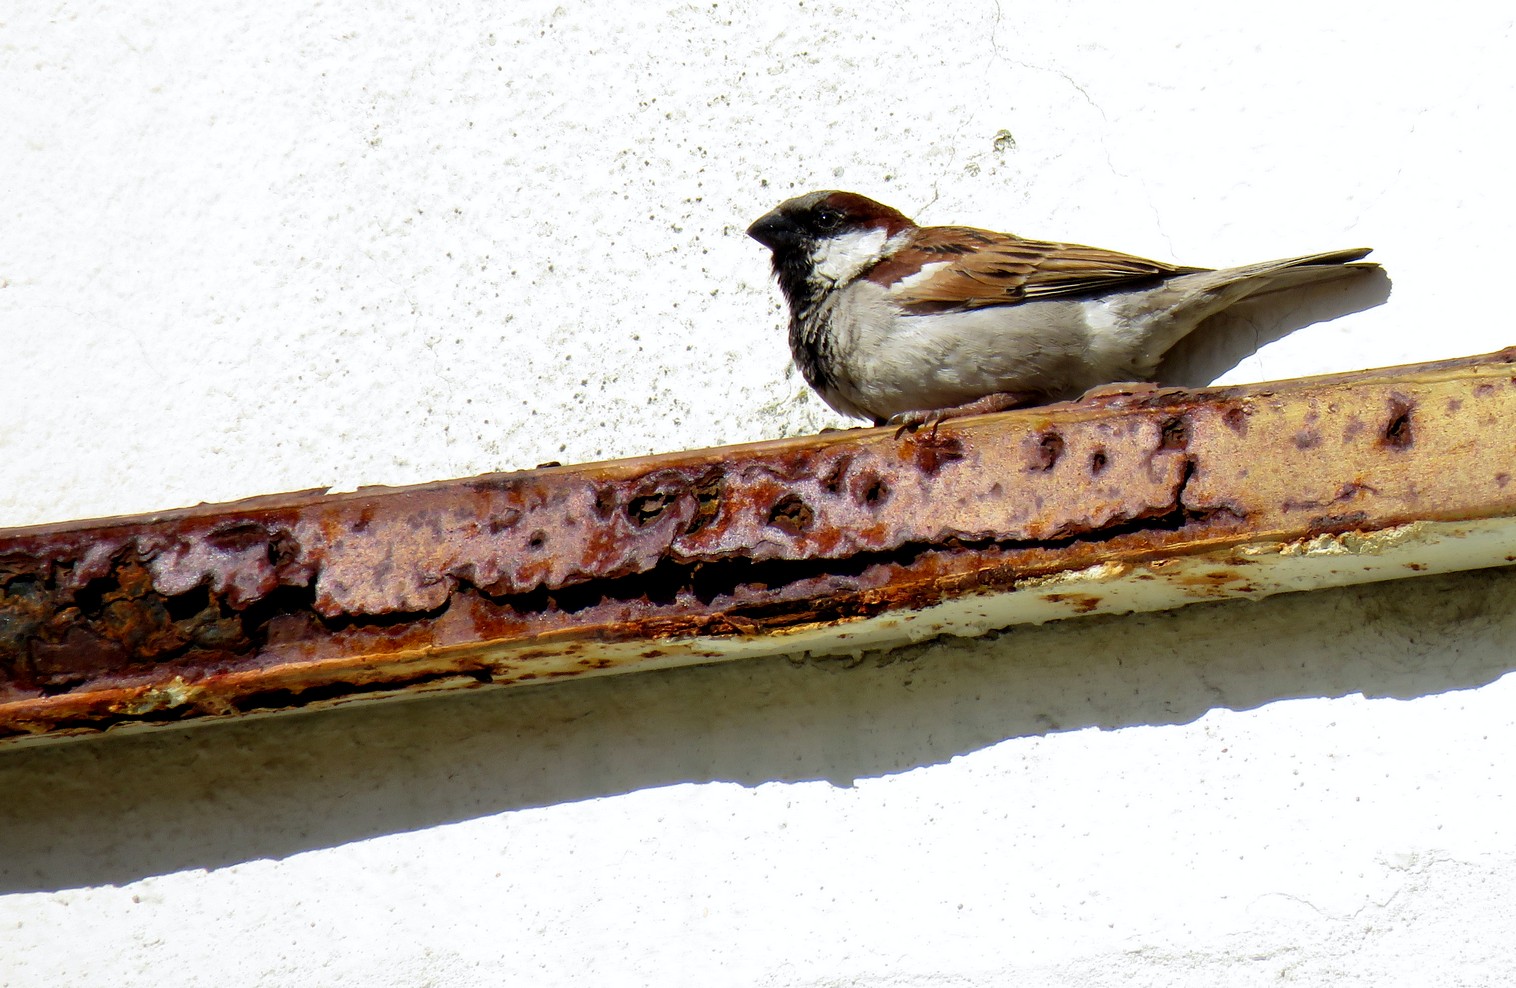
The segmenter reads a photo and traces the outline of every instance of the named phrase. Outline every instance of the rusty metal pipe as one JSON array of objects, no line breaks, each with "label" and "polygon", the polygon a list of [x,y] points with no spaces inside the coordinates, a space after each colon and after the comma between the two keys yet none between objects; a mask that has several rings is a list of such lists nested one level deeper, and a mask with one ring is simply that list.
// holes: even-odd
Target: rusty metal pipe
[{"label": "rusty metal pipe", "polygon": [[38,740],[329,704],[455,687],[521,684],[775,652],[831,653],[896,645],[937,634],[977,634],[1023,621],[1131,610],[1511,562],[1516,496],[1516,352],[1256,386],[1162,391],[957,420],[899,439],[883,428],[338,495],[304,492],[152,514],[0,531],[0,741]]}]

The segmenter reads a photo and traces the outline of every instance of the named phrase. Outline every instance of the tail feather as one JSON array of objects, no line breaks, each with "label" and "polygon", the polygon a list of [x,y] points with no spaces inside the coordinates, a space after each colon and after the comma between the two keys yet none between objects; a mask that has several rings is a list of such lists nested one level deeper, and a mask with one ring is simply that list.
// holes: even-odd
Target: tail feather
[{"label": "tail feather", "polygon": [[1352,248],[1245,266],[1218,272],[1232,276],[1227,283],[1251,288],[1236,297],[1235,301],[1261,296],[1310,284],[1321,283],[1354,276],[1362,272],[1379,269],[1380,264],[1359,261],[1371,252],[1371,248]]},{"label": "tail feather", "polygon": [[[1372,252],[1372,248],[1347,248],[1273,261],[1244,266],[1241,270],[1252,268],[1267,269],[1271,267],[1293,267],[1305,265],[1317,265],[1346,264],[1360,260]],[[1363,268],[1378,268],[1378,264],[1373,261],[1352,266]]]},{"label": "tail feather", "polygon": [[1182,274],[1169,280],[1164,287],[1169,291],[1165,315],[1153,320],[1136,366],[1142,372],[1151,373],[1166,352],[1211,316],[1242,301],[1302,287],[1360,275],[1380,268],[1379,264],[1360,260],[1371,252],[1371,248],[1350,248],[1227,268]]}]

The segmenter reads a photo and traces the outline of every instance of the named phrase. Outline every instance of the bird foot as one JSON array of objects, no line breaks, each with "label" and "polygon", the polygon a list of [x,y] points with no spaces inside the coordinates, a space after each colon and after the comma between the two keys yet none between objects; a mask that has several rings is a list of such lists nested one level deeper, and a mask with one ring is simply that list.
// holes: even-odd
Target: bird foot
[{"label": "bird foot", "polygon": [[898,425],[895,437],[898,439],[908,432],[913,433],[922,426],[930,424],[931,429],[930,435],[935,438],[938,425],[946,419],[998,412],[1033,405],[1042,400],[1042,396],[1034,392],[1003,392],[988,395],[960,405],[937,409],[916,410],[897,413],[879,425]]}]

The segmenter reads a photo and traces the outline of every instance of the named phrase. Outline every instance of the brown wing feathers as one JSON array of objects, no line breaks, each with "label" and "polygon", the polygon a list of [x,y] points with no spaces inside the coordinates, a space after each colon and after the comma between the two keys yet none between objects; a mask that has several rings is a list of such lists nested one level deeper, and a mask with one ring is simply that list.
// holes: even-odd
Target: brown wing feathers
[{"label": "brown wing feathers", "polygon": [[901,288],[897,303],[909,311],[924,313],[1013,304],[1024,300],[1073,295],[1200,269],[1182,268],[1102,249],[1070,244],[1026,240],[1003,234],[967,228],[938,227],[920,229],[915,243],[884,260],[869,274],[869,279],[887,287],[904,281],[927,265],[938,265],[925,280]]}]

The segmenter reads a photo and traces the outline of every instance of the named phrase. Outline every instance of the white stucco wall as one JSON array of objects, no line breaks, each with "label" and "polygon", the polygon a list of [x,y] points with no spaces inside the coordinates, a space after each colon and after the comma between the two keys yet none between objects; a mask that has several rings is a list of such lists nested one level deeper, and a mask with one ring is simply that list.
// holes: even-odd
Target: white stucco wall
[{"label": "white stucco wall", "polygon": [[[1502,307],[1516,194],[1509,178],[1513,15],[1496,3],[1413,10],[1380,4],[864,3],[431,4],[146,2],[18,6],[0,16],[0,526],[151,509],[291,489],[407,482],[792,434],[838,423],[787,369],[779,303],[761,249],[740,231],[781,198],[817,187],[854,188],[932,222],[968,222],[1198,264],[1227,264],[1356,244],[1374,245],[1394,284],[1386,303],[1283,336],[1245,319],[1193,348],[1180,372],[1250,381],[1481,352],[1516,342]],[[1483,573],[1037,629],[874,656],[855,667],[776,660],[0,753],[0,985],[401,985],[1500,984],[1516,978],[1514,573]]]}]

